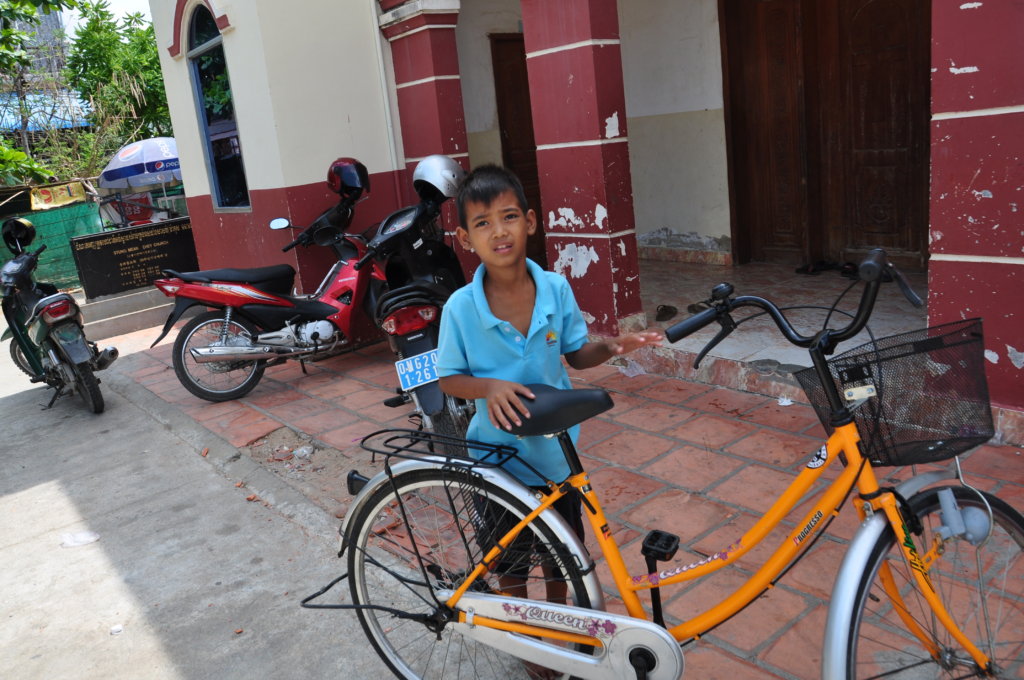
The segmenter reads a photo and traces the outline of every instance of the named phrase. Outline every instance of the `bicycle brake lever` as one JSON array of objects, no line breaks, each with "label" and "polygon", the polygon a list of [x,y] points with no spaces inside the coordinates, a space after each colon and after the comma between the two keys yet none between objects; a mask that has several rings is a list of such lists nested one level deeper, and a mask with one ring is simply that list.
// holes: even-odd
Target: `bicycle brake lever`
[{"label": "bicycle brake lever", "polygon": [[694,368],[698,369],[701,362],[708,352],[728,336],[738,326],[732,318],[730,314],[726,313],[718,316],[716,320],[722,328],[700,351],[694,363]]},{"label": "bicycle brake lever", "polygon": [[890,261],[888,264],[888,271],[896,281],[901,291],[910,304],[919,308],[923,306],[923,301],[911,287],[902,272],[897,269]]}]

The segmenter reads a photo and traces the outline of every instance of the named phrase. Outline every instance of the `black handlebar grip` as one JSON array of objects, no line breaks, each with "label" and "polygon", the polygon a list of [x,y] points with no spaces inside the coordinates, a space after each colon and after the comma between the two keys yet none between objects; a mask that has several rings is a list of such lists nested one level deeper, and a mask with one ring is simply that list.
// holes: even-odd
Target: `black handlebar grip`
[{"label": "black handlebar grip", "polygon": [[359,259],[353,267],[356,271],[360,270],[362,267],[374,257],[375,253],[374,249],[370,249]]},{"label": "black handlebar grip", "polygon": [[718,313],[717,308],[709,308],[698,313],[668,328],[665,333],[669,341],[673,343],[691,334],[700,330],[715,321]]},{"label": "black handlebar grip", "polygon": [[32,254],[34,258],[38,258],[47,248],[47,247],[46,243],[39,248]]},{"label": "black handlebar grip", "polygon": [[282,252],[287,252],[292,249],[296,247],[299,243],[299,240],[295,240],[282,248]]},{"label": "black handlebar grip", "polygon": [[860,279],[866,282],[870,282],[879,280],[887,264],[886,254],[884,250],[876,248],[871,250],[859,266],[859,275]]}]

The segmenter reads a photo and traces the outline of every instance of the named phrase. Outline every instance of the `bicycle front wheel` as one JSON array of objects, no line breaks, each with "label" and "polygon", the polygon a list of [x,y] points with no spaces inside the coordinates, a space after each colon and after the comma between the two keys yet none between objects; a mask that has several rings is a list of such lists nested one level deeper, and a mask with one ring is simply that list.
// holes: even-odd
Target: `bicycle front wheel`
[{"label": "bicycle front wheel", "polygon": [[[993,495],[983,493],[993,513],[991,536],[977,547],[961,536],[947,539],[929,569],[930,581],[957,625],[975,645],[993,660],[992,674],[978,668],[972,658],[934,617],[890,528],[879,537],[859,585],[849,641],[847,675],[850,680],[884,677],[893,680],[981,677],[1024,678],[1024,516]],[[929,489],[910,498],[910,506],[921,520],[925,532],[913,540],[922,554],[944,540],[937,533],[942,526],[938,489]],[[962,486],[951,487],[958,506],[967,513],[989,513],[978,494]],[[909,617],[940,652],[935,659],[903,620]],[[895,590],[900,595],[899,604],[887,594]]]},{"label": "bicycle front wheel", "polygon": [[[478,562],[503,534],[528,513],[528,508],[507,491],[487,481],[468,468],[438,468],[405,472],[373,494],[353,522],[349,533],[348,572],[352,599],[362,626],[380,656],[399,678],[434,680],[514,680],[538,677],[520,659],[455,633],[445,625],[447,610],[434,594],[439,589],[457,589]],[[578,561],[568,551],[551,526],[539,517],[527,527],[501,558],[503,572],[525,577],[531,599],[547,599],[548,581],[559,581],[555,589],[567,590],[569,602],[581,607],[591,607]],[[469,587],[474,592],[499,592],[498,577],[491,573]],[[425,622],[396,617],[394,612],[431,615],[430,630]]]}]

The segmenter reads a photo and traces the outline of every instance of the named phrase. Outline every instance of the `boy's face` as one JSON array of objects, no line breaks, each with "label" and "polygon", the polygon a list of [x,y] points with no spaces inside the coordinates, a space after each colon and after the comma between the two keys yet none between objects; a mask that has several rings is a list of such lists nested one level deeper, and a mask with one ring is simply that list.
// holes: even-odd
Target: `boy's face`
[{"label": "boy's face", "polygon": [[525,261],[527,238],[536,231],[536,217],[533,209],[523,212],[513,191],[506,191],[499,195],[489,204],[467,201],[464,205],[467,226],[457,228],[457,234],[463,247],[474,250],[484,264],[489,267],[516,265]]}]

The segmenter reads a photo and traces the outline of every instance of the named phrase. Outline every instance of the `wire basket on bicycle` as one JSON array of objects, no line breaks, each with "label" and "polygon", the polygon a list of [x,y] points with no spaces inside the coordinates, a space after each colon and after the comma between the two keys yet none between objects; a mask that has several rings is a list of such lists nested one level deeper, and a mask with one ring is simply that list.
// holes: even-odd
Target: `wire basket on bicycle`
[{"label": "wire basket on bicycle", "polygon": [[[873,465],[900,466],[945,460],[988,441],[994,432],[984,365],[982,325],[980,319],[969,319],[879,339],[835,356],[828,363],[832,377],[848,401],[868,396],[867,402],[853,412],[862,439],[860,448]],[[831,434],[831,410],[822,385],[813,368],[806,368],[795,374],[826,430]]]}]

